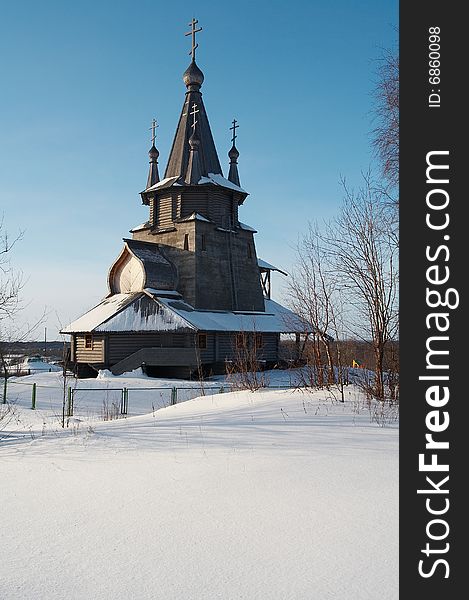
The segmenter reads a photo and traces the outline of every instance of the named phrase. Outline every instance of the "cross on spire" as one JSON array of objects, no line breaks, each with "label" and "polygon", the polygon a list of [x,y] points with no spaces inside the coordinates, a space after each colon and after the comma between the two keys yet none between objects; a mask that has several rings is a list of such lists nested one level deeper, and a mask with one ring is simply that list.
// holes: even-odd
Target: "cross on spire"
[{"label": "cross on spire", "polygon": [[233,135],[231,140],[233,145],[235,144],[235,139],[237,138],[236,131],[236,130],[239,126],[237,123],[236,119],[233,119],[233,124],[231,128],[229,129],[233,131]]},{"label": "cross on spire", "polygon": [[148,129],[152,132],[151,139],[152,146],[155,145],[156,135],[156,128],[159,126],[155,118],[153,118],[152,121],[151,127]]},{"label": "cross on spire", "polygon": [[191,126],[193,130],[193,135],[195,132],[195,128],[198,121],[196,119],[196,115],[199,111],[195,102],[192,107],[192,111],[190,112],[190,116],[191,114],[193,118],[193,122]]},{"label": "cross on spire", "polygon": [[191,22],[189,24],[191,27],[191,31],[185,33],[185,36],[191,35],[192,37],[192,41],[191,50],[189,53],[192,57],[192,61],[195,62],[196,50],[198,46],[196,42],[196,33],[202,31],[202,27],[198,28],[196,28],[197,23],[198,25],[198,20],[194,18],[193,18]]}]

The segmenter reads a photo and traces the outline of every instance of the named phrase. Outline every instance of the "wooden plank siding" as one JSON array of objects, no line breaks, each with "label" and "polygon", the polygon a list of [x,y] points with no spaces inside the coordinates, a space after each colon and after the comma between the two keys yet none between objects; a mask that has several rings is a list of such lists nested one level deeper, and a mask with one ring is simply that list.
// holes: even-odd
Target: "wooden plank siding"
[{"label": "wooden plank siding", "polygon": [[[215,360],[218,361],[231,360],[236,359],[239,352],[236,348],[236,333],[218,333],[217,336],[218,354]],[[263,343],[262,347],[257,350],[257,356],[259,360],[276,361],[278,357],[279,334],[275,333],[262,333]],[[245,334],[249,336],[251,334]]]},{"label": "wooden plank siding", "polygon": [[173,200],[172,196],[165,196],[157,199],[157,226],[161,228],[168,227],[173,224]]},{"label": "wooden plank siding", "polygon": [[207,192],[203,190],[197,191],[191,191],[191,192],[184,195],[184,200],[181,207],[181,217],[186,217],[190,215],[195,212],[199,213],[207,217],[208,209],[208,196]]},{"label": "wooden plank siding", "polygon": [[143,348],[186,348],[194,346],[194,334],[186,333],[159,332],[155,333],[118,333],[109,335],[108,346],[108,353],[106,362],[111,365],[116,363],[133,353]]},{"label": "wooden plank siding", "polygon": [[[194,348],[197,342],[197,333],[154,332],[149,333],[111,333],[103,335],[93,334],[93,347],[85,350],[85,334],[75,334],[72,339],[72,350],[73,360],[79,363],[99,364],[111,366],[144,348],[159,348],[166,349],[177,357],[177,349],[183,349]],[[236,333],[218,332],[206,332],[207,340],[207,347],[197,351],[201,364],[221,363],[227,360],[235,361],[239,356],[239,352],[236,348]],[[278,360],[279,334],[273,333],[262,333],[263,345],[257,352],[258,359],[273,362]],[[246,334],[251,343],[251,334]]]},{"label": "wooden plank siding", "polygon": [[85,334],[77,334],[75,344],[75,359],[77,362],[103,364],[105,360],[104,353],[104,335],[97,335],[93,334],[92,339],[92,349],[85,349]]},{"label": "wooden plank siding", "polygon": [[228,228],[231,226],[232,216],[232,201],[231,196],[221,192],[213,192],[211,197],[210,208],[210,219],[218,226]]},{"label": "wooden plank siding", "polygon": [[[164,348],[173,349],[194,347],[197,334],[183,333],[159,332],[161,333],[136,333],[124,334],[118,333],[109,335],[106,362],[111,365],[116,363],[142,348]],[[235,359],[237,355],[235,333],[221,333],[207,332],[207,348],[199,349],[200,359],[203,364]],[[278,357],[278,351],[279,335],[275,333],[263,333],[263,347],[258,349],[258,360],[276,361]]]},{"label": "wooden plank siding", "polygon": [[[202,363],[220,362],[226,360],[233,360],[238,356],[239,352],[236,348],[236,333],[215,332],[211,333],[207,333],[207,349],[200,349],[200,356]],[[276,361],[278,358],[278,354],[280,335],[276,333],[262,333],[262,347],[257,349],[257,356],[259,360]],[[252,343],[252,334],[246,334],[250,343]]]},{"label": "wooden plank siding", "polygon": [[207,347],[204,349],[199,349],[200,359],[203,364],[215,362],[216,358],[216,335],[213,333],[207,333]]}]

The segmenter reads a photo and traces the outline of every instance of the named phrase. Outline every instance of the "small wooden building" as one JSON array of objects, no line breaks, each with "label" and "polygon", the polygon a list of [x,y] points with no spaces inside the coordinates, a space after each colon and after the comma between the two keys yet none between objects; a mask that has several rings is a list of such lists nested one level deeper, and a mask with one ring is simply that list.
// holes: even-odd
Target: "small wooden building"
[{"label": "small wooden building", "polygon": [[149,153],[150,167],[146,188],[141,194],[142,202],[149,207],[149,220],[131,231],[133,239],[125,239],[123,250],[111,268],[108,277],[109,295],[98,305],[61,331],[71,335],[71,357],[80,376],[91,376],[104,367],[118,374],[143,366],[149,374],[188,376],[198,369],[219,371],[224,369],[227,361],[236,361],[242,352],[254,352],[261,364],[269,366],[278,361],[280,333],[304,332],[304,325],[297,316],[270,298],[270,273],[277,268],[257,258],[254,237],[255,229],[240,222],[238,212],[249,194],[240,186],[237,161],[240,154],[235,145],[236,122],[233,122],[233,134],[228,178],[223,175],[200,91],[204,77],[196,62],[194,47],[191,62],[183,77],[187,90],[164,177],[161,181],[158,170],[158,151],[153,143]]}]

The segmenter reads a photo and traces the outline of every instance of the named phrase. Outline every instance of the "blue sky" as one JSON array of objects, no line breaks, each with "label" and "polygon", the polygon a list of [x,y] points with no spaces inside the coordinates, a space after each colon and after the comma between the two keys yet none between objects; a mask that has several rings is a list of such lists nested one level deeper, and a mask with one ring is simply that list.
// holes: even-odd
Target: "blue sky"
[{"label": "blue sky", "polygon": [[[139,195],[147,178],[150,121],[155,116],[159,123],[157,145],[160,152],[160,175],[164,169],[185,93],[181,75],[189,63],[188,21],[195,15],[203,29],[198,40],[197,61],[205,75],[203,94],[221,164],[227,173],[231,119],[239,119],[238,142],[241,185],[251,193],[240,212],[241,220],[259,229],[256,238],[258,256],[289,271],[294,257],[293,247],[309,221],[332,218],[341,202],[340,176],[354,184],[373,161],[370,145],[372,97],[376,65],[383,48],[394,47],[397,36],[398,4],[389,0],[324,1],[190,2],[83,0],[76,3],[48,0],[39,3],[28,0],[18,3],[1,1],[0,38],[0,209],[10,237],[23,230],[23,238],[14,250],[14,264],[25,276],[23,321],[33,322],[47,306],[49,338],[55,338],[60,323],[65,324],[96,304],[106,293],[106,275],[130,228],[146,220],[148,207],[142,207]],[[281,276],[275,276],[276,297],[281,299]]]}]

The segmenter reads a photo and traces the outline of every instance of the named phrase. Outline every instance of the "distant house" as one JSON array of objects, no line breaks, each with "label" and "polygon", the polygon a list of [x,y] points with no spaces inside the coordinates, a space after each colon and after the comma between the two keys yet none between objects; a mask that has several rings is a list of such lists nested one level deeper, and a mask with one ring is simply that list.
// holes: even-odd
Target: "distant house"
[{"label": "distant house", "polygon": [[304,332],[305,326],[296,315],[270,298],[270,278],[272,270],[283,271],[257,257],[254,236],[256,230],[240,221],[237,213],[249,194],[240,185],[237,160],[239,156],[235,143],[236,122],[233,122],[232,146],[228,154],[230,161],[227,179],[223,175],[200,90],[205,76],[195,62],[195,47],[191,62],[183,77],[187,90],[163,180],[159,179],[158,164],[159,152],[153,144],[149,152],[150,166],[147,184],[141,195],[142,202],[149,207],[149,221],[131,230],[132,239],[124,239],[123,250],[110,269],[108,277],[109,295],[98,305],[63,329],[62,333],[71,334],[71,356],[79,376],[91,376],[104,367],[117,374],[143,366],[149,374],[188,376],[198,369],[222,371],[227,361],[235,361],[243,351],[253,349],[262,365],[271,366],[278,361],[280,333]]}]

